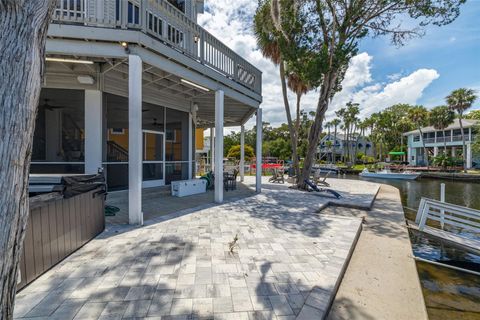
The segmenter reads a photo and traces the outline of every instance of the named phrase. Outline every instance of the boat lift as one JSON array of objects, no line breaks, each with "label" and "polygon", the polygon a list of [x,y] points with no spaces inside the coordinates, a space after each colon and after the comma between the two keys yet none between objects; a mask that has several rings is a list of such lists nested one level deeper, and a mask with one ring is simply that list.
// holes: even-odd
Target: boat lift
[{"label": "boat lift", "polygon": [[[408,227],[446,241],[466,250],[476,252],[480,254],[480,238],[467,236],[463,233],[451,232],[452,228],[468,231],[474,234],[480,234],[480,210],[465,207],[448,203],[445,202],[445,191],[444,186],[442,183],[441,196],[441,201],[422,197],[416,216],[415,223],[412,222],[408,223]],[[456,267],[446,264],[417,257],[415,259],[421,261],[453,269],[479,275],[480,273],[462,268]]]},{"label": "boat lift", "polygon": [[[464,247],[475,250],[480,251],[480,239],[472,239],[461,234],[454,233],[450,231],[444,230],[445,225],[458,228],[480,234],[480,211],[473,209],[435,200],[427,198],[422,198],[420,204],[415,221],[415,225],[409,225],[418,230],[457,244]],[[440,225],[440,229],[426,225],[428,221],[437,221]]]}]

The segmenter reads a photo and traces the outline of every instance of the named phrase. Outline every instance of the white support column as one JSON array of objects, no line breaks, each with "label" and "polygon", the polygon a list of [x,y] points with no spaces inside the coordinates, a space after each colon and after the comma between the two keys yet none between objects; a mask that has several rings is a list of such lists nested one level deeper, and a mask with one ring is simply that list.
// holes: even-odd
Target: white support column
[{"label": "white support column", "polygon": [[103,123],[102,92],[98,90],[85,90],[85,165],[85,174],[96,174],[102,166],[102,147],[103,131],[102,129]]},{"label": "white support column", "polygon": [[214,135],[215,137],[215,130],[214,128],[210,128],[210,161],[211,171],[214,172],[214,163],[215,145],[215,140]]},{"label": "white support column", "polygon": [[261,188],[262,168],[262,128],[263,130],[262,123],[262,109],[258,107],[256,115],[256,192],[259,193],[261,192]]},{"label": "white support column", "polygon": [[244,181],[244,177],[245,159],[245,130],[244,125],[241,126],[240,145],[240,162],[239,166],[240,180],[242,182]]},{"label": "white support column", "polygon": [[214,199],[216,203],[223,203],[223,148],[224,144],[223,137],[224,107],[224,92],[221,90],[217,90],[215,93],[215,132],[216,136],[215,143],[215,151],[214,155],[215,163],[214,169],[215,181]]},{"label": "white support column", "polygon": [[141,199],[142,193],[142,179],[143,175],[142,170],[142,60],[137,55],[129,55],[129,80],[128,84],[129,88],[129,138],[129,161],[128,165],[129,179],[129,223],[143,225],[143,220],[142,203]]},{"label": "white support column", "polygon": [[438,148],[436,145],[434,148],[434,157],[438,156]]},{"label": "white support column", "polygon": [[466,146],[466,165],[467,169],[473,168],[472,167],[472,148],[471,143],[468,143]]},{"label": "white support column", "polygon": [[188,122],[188,170],[188,175],[189,179],[195,178],[193,176],[193,160],[192,162],[193,157],[192,152],[193,147],[193,143],[192,124],[192,115],[193,114],[189,113]]}]

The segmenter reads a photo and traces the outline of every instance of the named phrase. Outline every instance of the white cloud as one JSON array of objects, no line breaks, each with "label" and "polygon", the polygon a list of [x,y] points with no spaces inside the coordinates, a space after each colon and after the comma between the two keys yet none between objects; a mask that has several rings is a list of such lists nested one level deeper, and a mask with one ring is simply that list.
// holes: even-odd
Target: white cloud
[{"label": "white cloud", "polygon": [[387,75],[387,79],[390,81],[396,81],[400,79],[403,75],[403,73],[401,72],[397,72],[399,73],[395,73],[393,74]]},{"label": "white cloud", "polygon": [[336,94],[331,104],[327,113],[327,118],[332,118],[336,115],[334,112],[345,105],[349,101],[355,102],[360,104],[361,112],[361,116],[364,117],[397,103],[404,103],[415,104],[422,96],[424,91],[439,75],[437,71],[433,69],[419,69],[407,75],[403,76],[399,73],[387,76],[388,83],[374,82],[371,75],[372,62],[373,58],[366,53],[361,53],[351,60],[342,85],[342,91]]},{"label": "white cloud", "polygon": [[[199,16],[198,22],[207,30],[258,68],[263,72],[263,119],[274,125],[278,125],[286,121],[278,70],[269,60],[265,59],[257,48],[255,38],[252,32],[252,20],[258,1],[246,0],[227,1],[221,0],[207,0],[205,13]],[[374,79],[371,71],[374,58],[365,51],[352,58],[344,79],[341,92],[337,93],[327,113],[327,117],[334,117],[334,111],[342,107],[349,101],[361,103],[363,117],[396,103],[416,103],[430,83],[439,77],[438,71],[431,69],[419,69],[407,75],[403,75],[403,71],[386,76],[386,83]],[[312,91],[302,98],[302,109],[308,111],[315,110],[319,92]],[[289,99],[293,114],[295,106],[295,96],[289,92]],[[247,123],[247,127],[253,126],[255,119],[253,118]],[[232,128],[226,128],[225,132],[230,132]]]}]

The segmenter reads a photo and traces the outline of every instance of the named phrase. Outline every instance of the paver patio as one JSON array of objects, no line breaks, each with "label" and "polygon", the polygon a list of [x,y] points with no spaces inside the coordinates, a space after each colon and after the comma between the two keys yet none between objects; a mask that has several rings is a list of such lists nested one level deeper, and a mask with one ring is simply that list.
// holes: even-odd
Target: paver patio
[{"label": "paver patio", "polygon": [[[320,319],[324,317],[337,288],[353,246],[361,228],[361,219],[319,215],[315,212],[328,198],[288,189],[284,186],[265,183],[261,194],[218,206],[190,209],[147,221],[145,227],[111,226],[103,233],[20,292],[17,296],[15,318],[82,319],[120,319],[125,318],[190,319]],[[348,190],[344,192],[346,201],[355,196],[373,200],[379,185],[362,182],[362,192],[348,196]],[[228,251],[228,244],[237,233],[239,240],[233,254]]]}]

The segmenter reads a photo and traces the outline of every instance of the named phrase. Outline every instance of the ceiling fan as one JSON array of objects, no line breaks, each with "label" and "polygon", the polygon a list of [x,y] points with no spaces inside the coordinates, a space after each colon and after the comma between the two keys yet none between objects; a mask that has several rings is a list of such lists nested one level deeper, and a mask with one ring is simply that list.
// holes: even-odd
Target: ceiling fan
[{"label": "ceiling fan", "polygon": [[[204,127],[214,126],[215,122],[214,120],[209,120],[203,119],[198,116],[196,118],[196,122],[195,124],[200,127],[201,126],[206,126]],[[224,117],[224,124],[232,123],[236,123],[237,121],[237,120],[231,117]]]},{"label": "ceiling fan", "polygon": [[[122,111],[128,112],[128,106],[126,107],[114,107],[114,110],[121,111]],[[142,112],[148,112],[151,110],[149,109],[142,109]]]},{"label": "ceiling fan", "polygon": [[50,105],[49,103],[50,99],[44,99],[44,104],[39,106],[40,107],[42,107],[48,110],[52,111],[56,109],[61,109],[68,108],[65,106],[58,106]]},{"label": "ceiling fan", "polygon": [[158,122],[157,123],[157,118],[153,118],[153,122],[150,124],[153,126],[159,127],[163,127],[163,124]]}]

